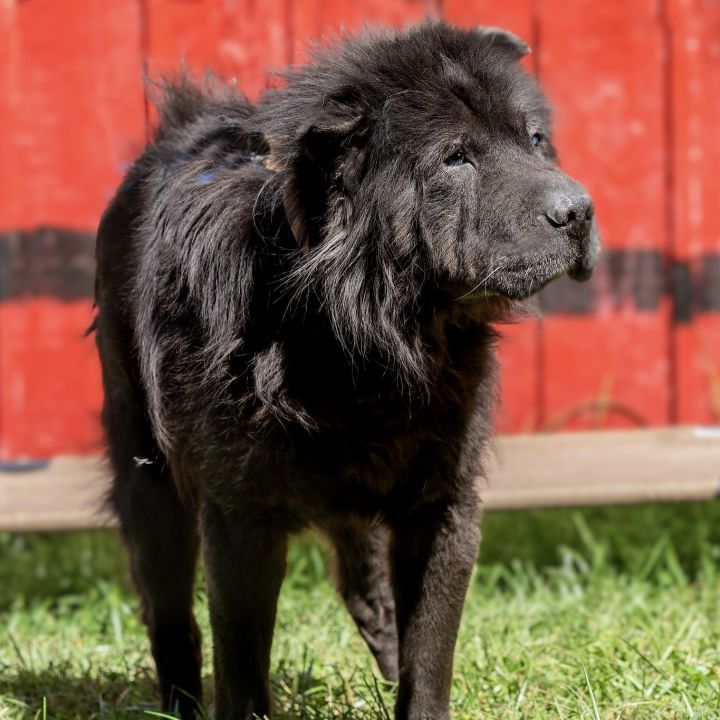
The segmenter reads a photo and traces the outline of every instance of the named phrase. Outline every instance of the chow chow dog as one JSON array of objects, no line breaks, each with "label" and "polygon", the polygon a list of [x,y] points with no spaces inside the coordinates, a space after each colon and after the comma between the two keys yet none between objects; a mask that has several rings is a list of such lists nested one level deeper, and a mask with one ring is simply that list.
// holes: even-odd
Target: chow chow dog
[{"label": "chow chow dog", "polygon": [[234,87],[212,79],[197,83],[182,77],[166,82],[155,136],[128,172],[102,219],[97,244],[96,327],[105,394],[103,417],[114,483],[110,498],[129,550],[159,679],[163,708],[192,719],[201,708],[200,639],[192,608],[194,571],[200,548],[204,559],[213,636],[216,718],[241,720],[270,713],[269,664],[278,595],[285,570],[288,537],[309,525],[327,535],[336,552],[338,590],[385,677],[397,681],[396,720],[448,719],[453,655],[466,590],[478,549],[480,505],[477,482],[494,406],[496,322],[512,315],[516,305],[562,274],[584,280],[594,268],[599,248],[592,201],[584,188],[557,168],[548,104],[535,80],[517,63],[529,48],[520,38],[496,28],[461,30],[440,22],[429,22],[403,31],[367,31],[316,51],[313,62],[288,70],[284,86],[266,91],[255,105]]}]

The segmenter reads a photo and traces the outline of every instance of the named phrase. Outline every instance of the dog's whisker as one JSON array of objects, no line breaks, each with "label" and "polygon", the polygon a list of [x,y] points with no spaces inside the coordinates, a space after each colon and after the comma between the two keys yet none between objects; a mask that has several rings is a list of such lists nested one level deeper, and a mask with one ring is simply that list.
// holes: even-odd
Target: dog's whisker
[{"label": "dog's whisker", "polygon": [[[477,290],[491,277],[498,271],[503,268],[504,263],[502,261],[497,267],[493,269],[476,285],[470,290],[461,296],[454,299],[458,301],[463,299],[474,293]],[[505,258],[499,258],[499,260],[503,261]]]}]

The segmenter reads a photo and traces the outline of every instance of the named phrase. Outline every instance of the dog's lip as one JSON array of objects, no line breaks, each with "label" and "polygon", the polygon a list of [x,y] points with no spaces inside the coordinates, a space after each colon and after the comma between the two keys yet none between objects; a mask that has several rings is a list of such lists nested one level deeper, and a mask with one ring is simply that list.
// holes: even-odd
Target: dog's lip
[{"label": "dog's lip", "polygon": [[573,265],[568,271],[568,276],[573,280],[577,282],[585,282],[590,279],[598,263],[602,249],[599,232],[597,227],[594,222],[587,240],[583,244],[582,252]]},{"label": "dog's lip", "polygon": [[[577,282],[585,282],[590,279],[595,268],[594,263],[590,266],[585,264],[586,258],[575,258],[565,266],[543,279],[537,276],[534,281],[535,287],[526,294],[505,291],[501,286],[492,288],[485,286],[478,287],[468,292],[457,289],[457,294],[453,299],[457,301],[476,301],[481,298],[499,297],[514,300],[524,300],[536,294],[549,285],[565,277]],[[508,267],[503,269],[505,273],[526,276],[527,269],[521,266],[516,267]]]},{"label": "dog's lip", "polygon": [[569,275],[571,269],[567,268],[560,270],[544,279],[537,278],[533,287],[528,293],[522,293],[504,292],[501,290],[486,290],[487,295],[491,294],[517,301],[523,301],[535,295],[549,285]]},{"label": "dog's lip", "polygon": [[599,241],[595,240],[593,244],[589,247],[584,255],[576,260],[572,267],[567,272],[568,276],[573,280],[577,282],[585,282],[590,279],[597,266],[599,257],[601,250]]},{"label": "dog's lip", "polygon": [[593,274],[595,268],[584,266],[580,263],[578,263],[569,270],[568,269],[567,275],[573,280],[577,282],[585,282],[589,280]]}]

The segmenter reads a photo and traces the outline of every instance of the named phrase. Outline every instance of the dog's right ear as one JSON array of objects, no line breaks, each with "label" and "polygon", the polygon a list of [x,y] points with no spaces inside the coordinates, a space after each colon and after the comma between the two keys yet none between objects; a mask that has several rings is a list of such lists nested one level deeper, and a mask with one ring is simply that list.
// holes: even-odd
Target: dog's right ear
[{"label": "dog's right ear", "polygon": [[481,39],[485,43],[513,61],[519,60],[523,57],[531,52],[531,48],[523,39],[511,32],[502,28],[488,26],[484,27],[476,27],[474,31]]},{"label": "dog's right ear", "polygon": [[365,114],[360,112],[350,114],[348,107],[333,104],[311,121],[299,134],[298,140],[299,144],[293,166],[285,182],[284,203],[288,222],[298,245],[306,249],[315,244],[320,228],[315,226],[324,213],[329,191],[342,185],[343,167],[343,158],[351,148],[361,142],[367,127]]}]

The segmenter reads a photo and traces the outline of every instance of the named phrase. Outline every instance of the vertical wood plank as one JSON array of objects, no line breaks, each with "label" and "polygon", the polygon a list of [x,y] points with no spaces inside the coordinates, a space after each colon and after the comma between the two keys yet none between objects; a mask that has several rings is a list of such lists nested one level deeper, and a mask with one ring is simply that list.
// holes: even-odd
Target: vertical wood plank
[{"label": "vertical wood plank", "polygon": [[663,264],[668,248],[665,108],[664,61],[664,36],[659,7],[655,0],[638,0],[628,3],[599,3],[592,0],[578,0],[570,7],[561,0],[539,0],[540,43],[540,77],[556,108],[558,148],[564,169],[585,183],[594,198],[606,250],[603,265],[589,285],[579,286],[565,279],[546,290],[545,305],[551,307],[544,320],[543,347],[545,422],[554,428],[631,426],[641,422],[661,424],[669,420],[670,384],[669,342],[670,300],[664,292]]},{"label": "vertical wood plank", "polygon": [[2,399],[3,432],[0,441],[0,458],[5,461],[32,458],[46,458],[61,454],[98,453],[101,449],[101,435],[99,423],[101,400],[100,376],[94,340],[82,336],[92,317],[91,301],[87,300],[65,301],[47,297],[18,301],[3,301],[0,305],[0,354],[2,373]]},{"label": "vertical wood plank", "polygon": [[[120,0],[63,0],[0,3],[0,240],[4,257],[22,250],[16,246],[33,234],[18,231],[44,227],[48,236],[61,237],[53,230],[58,228],[91,234],[126,165],[141,146],[144,130],[144,107],[141,79],[140,24],[139,2]],[[82,336],[92,317],[91,298],[64,300],[36,295],[30,288],[10,300],[4,293],[6,283],[0,283],[0,458],[45,457],[58,452],[97,452],[99,440],[100,381],[93,343]],[[41,247],[31,259],[35,276],[50,272],[72,278],[74,267],[50,267]],[[78,262],[92,262],[92,246],[91,242]]]},{"label": "vertical wood plank", "polygon": [[[539,367],[539,343],[540,323],[537,318],[529,318],[512,325],[504,325],[498,328],[503,335],[500,344],[501,402],[496,423],[499,432],[528,432],[536,429],[539,420],[538,411],[538,398],[540,378]],[[515,33],[533,46],[533,0],[508,3],[499,3],[488,0],[444,0],[443,15],[451,23],[467,28],[482,25],[503,27]],[[525,61],[528,69],[532,69],[532,62],[536,54],[532,55]]]},{"label": "vertical wood plank", "polygon": [[672,93],[671,122],[673,145],[673,197],[675,324],[676,414],[679,423],[720,423],[720,215],[718,211],[720,152],[720,4],[706,0],[669,0],[667,23],[671,39],[670,86]]},{"label": "vertical wood plank", "polygon": [[210,69],[229,79],[236,78],[241,89],[253,99],[271,82],[270,73],[283,68],[290,60],[290,23],[289,0],[193,0],[146,0],[147,44],[148,68],[151,76],[177,71],[182,64],[195,73]]},{"label": "vertical wood plank", "polygon": [[435,0],[296,0],[293,4],[292,22],[293,28],[293,63],[305,62],[308,58],[307,50],[309,42],[316,39],[327,39],[341,31],[353,31],[361,29],[365,25],[373,25],[399,27],[419,21],[428,16],[437,16],[439,3]]},{"label": "vertical wood plank", "polygon": [[3,31],[0,94],[0,193],[0,224],[4,227],[30,227],[50,223],[76,229],[92,229],[128,163],[141,146],[142,103],[139,2],[123,0],[62,0],[0,3],[0,27]]}]

